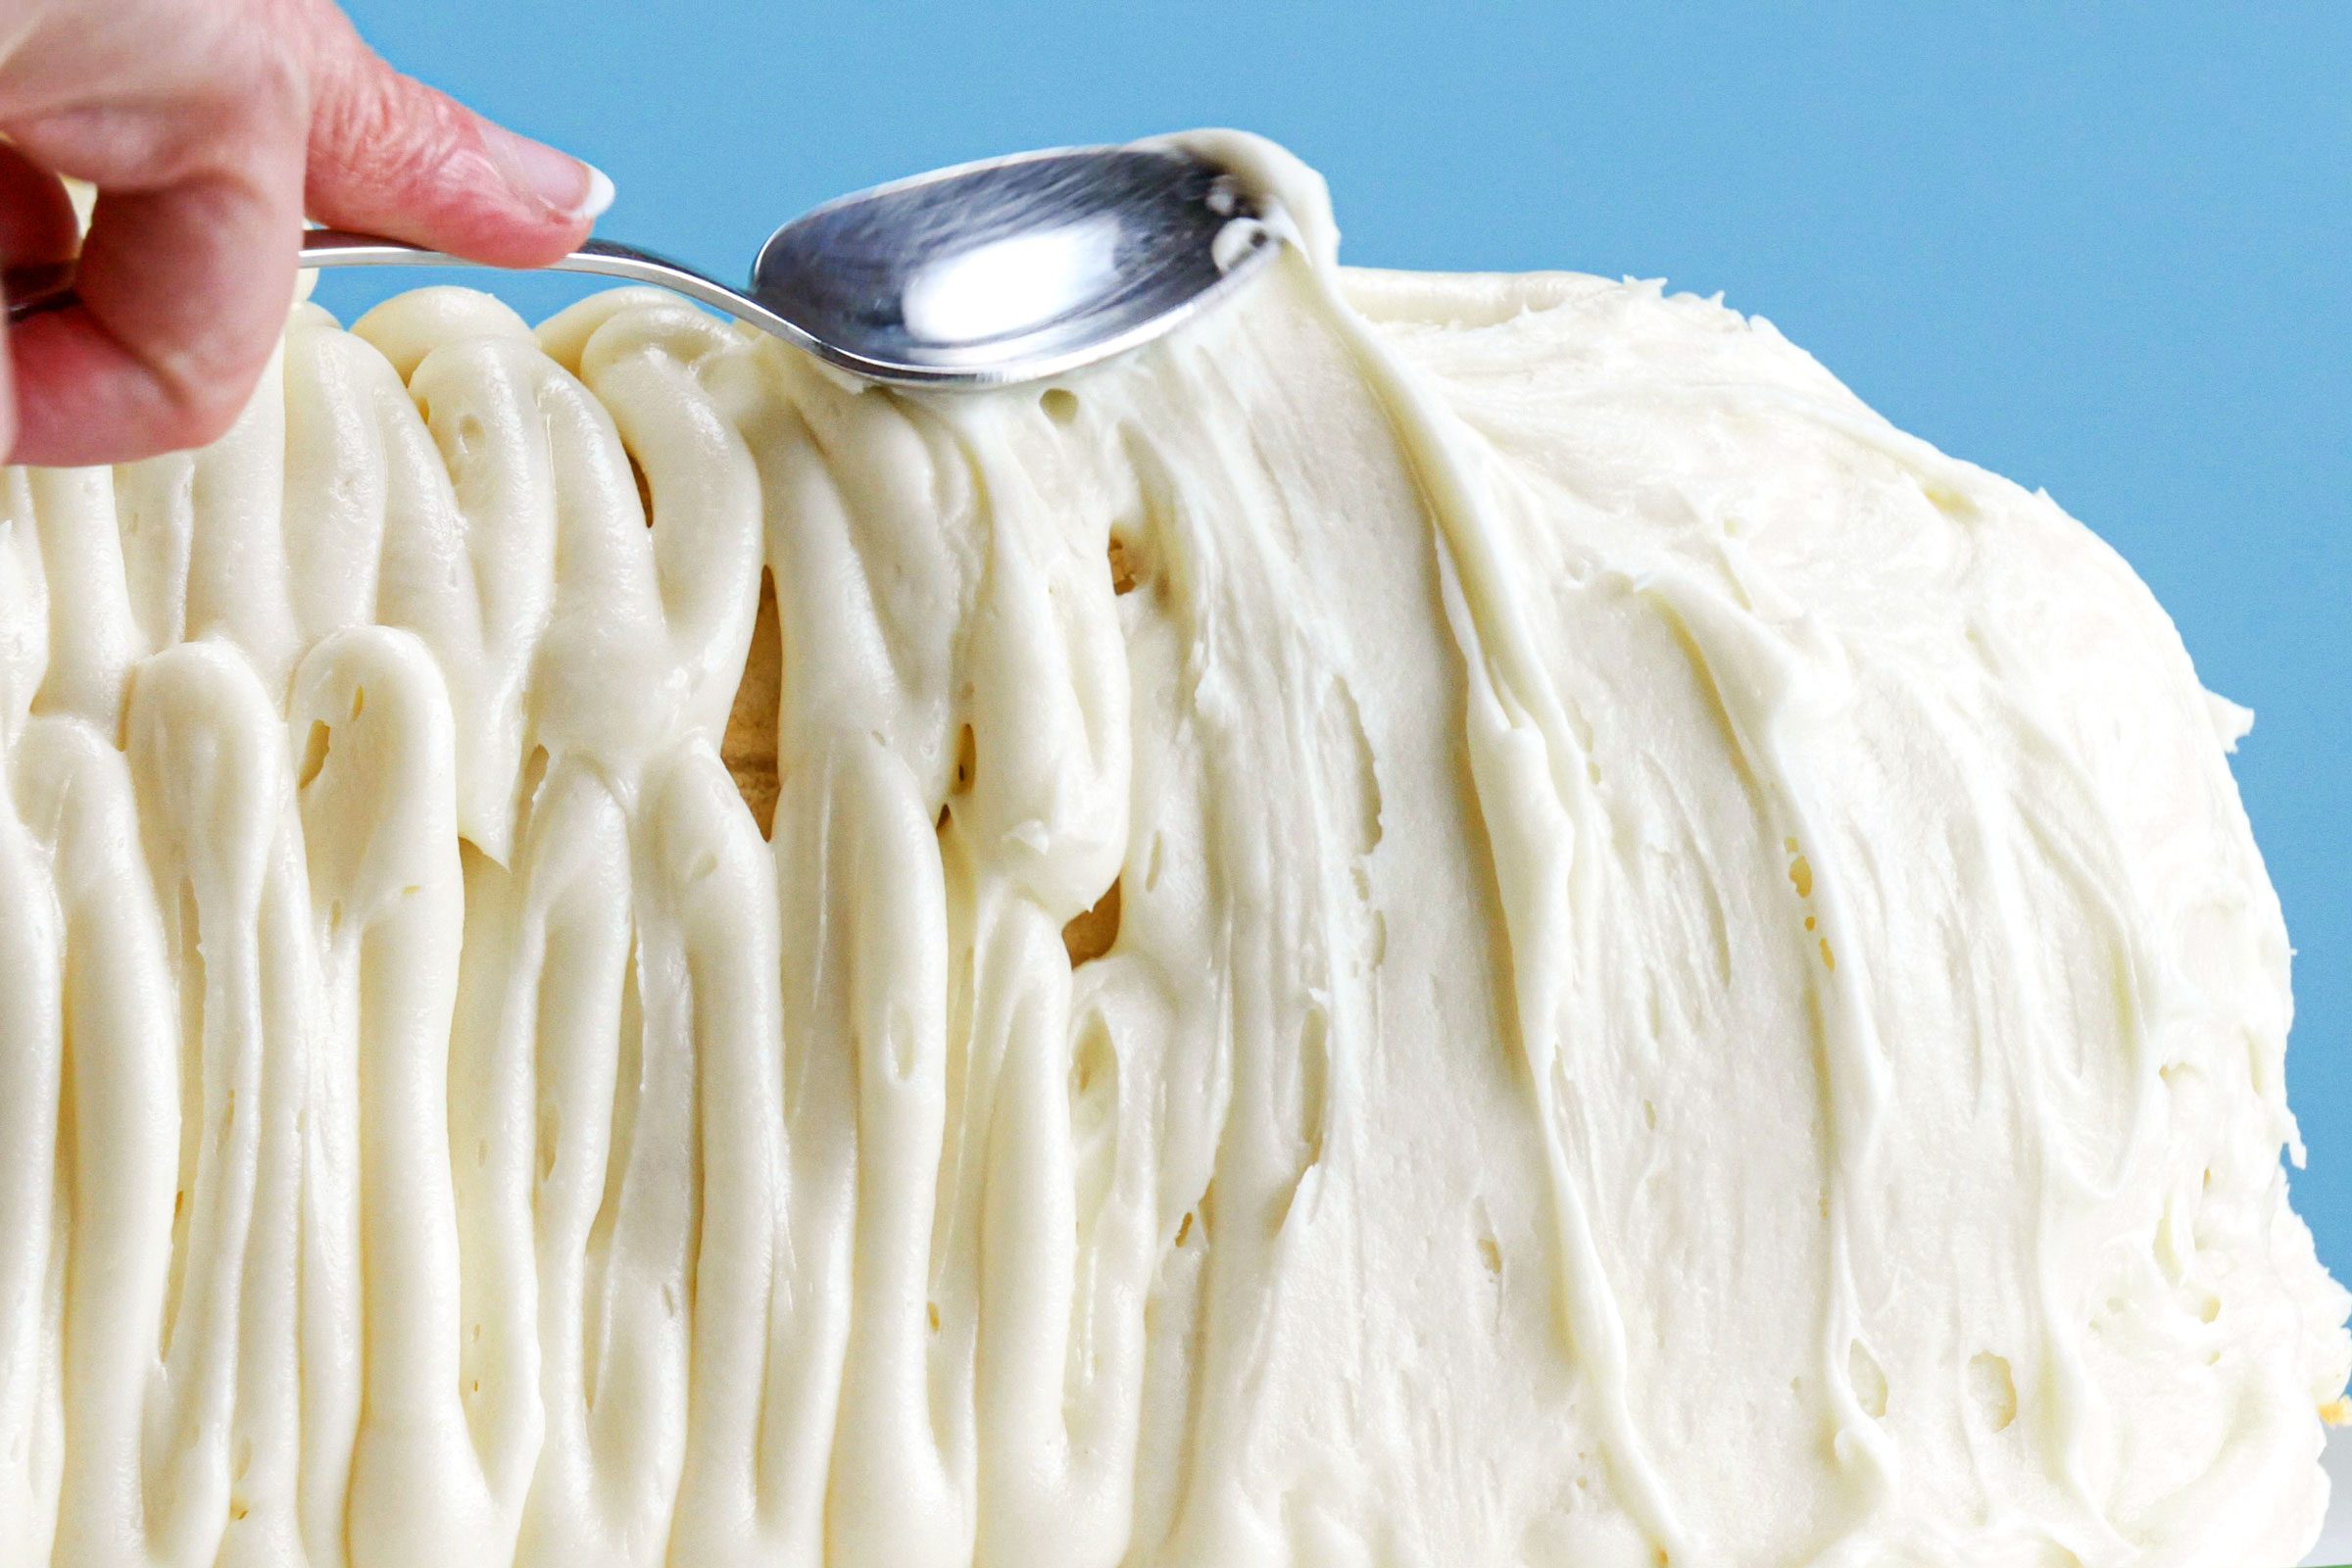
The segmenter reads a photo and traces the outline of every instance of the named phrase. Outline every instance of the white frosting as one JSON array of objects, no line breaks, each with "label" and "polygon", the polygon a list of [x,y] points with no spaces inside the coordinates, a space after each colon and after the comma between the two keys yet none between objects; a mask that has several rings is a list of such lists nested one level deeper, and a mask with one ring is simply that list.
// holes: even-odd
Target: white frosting
[{"label": "white frosting", "polygon": [[[2170,622],[2120,560],[2050,503],[1893,430],[1763,322],[1637,283],[1340,272],[1319,182],[1272,148],[1219,142],[1286,195],[1303,252],[1170,342],[1054,388],[924,399],[856,388],[658,294],[608,294],[531,331],[481,295],[434,289],[384,305],[350,334],[300,307],[277,373],[220,446],[109,472],[8,472],[0,573],[0,1564],[1486,1564],[2256,1568],[2294,1560],[2324,1508],[2319,1408],[2346,1383],[2345,1305],[2285,1200],[2287,942],[2224,758],[2243,715],[2203,693]],[[765,842],[719,756],[766,568],[782,633],[775,830]]]}]

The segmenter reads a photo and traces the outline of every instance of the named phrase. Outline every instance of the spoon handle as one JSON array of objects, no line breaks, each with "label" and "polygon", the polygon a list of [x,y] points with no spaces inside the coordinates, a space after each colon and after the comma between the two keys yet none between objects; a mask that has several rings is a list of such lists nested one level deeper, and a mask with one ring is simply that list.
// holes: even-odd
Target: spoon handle
[{"label": "spoon handle", "polygon": [[[548,270],[602,275],[662,286],[805,347],[810,347],[807,334],[758,302],[673,260],[619,242],[592,239],[571,254],[549,264]],[[297,254],[304,267],[391,266],[481,266],[466,259],[375,236],[334,229],[306,229]],[[72,262],[10,270],[0,276],[7,299],[7,320],[12,323],[77,304]]]}]

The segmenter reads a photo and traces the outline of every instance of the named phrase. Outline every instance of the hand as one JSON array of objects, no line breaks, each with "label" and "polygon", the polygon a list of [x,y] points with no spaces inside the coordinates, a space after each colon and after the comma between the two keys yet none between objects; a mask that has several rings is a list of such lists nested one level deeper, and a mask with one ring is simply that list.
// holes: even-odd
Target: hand
[{"label": "hand", "polygon": [[389,67],[369,50],[330,0],[0,0],[0,257],[13,267],[74,256],[77,225],[59,175],[88,180],[99,192],[77,270],[81,305],[18,324],[0,358],[0,448],[16,463],[69,466],[119,462],[214,440],[237,416],[270,355],[293,296],[299,232],[305,216],[500,265],[539,266],[577,246],[611,196],[611,183],[579,161],[505,130]]}]

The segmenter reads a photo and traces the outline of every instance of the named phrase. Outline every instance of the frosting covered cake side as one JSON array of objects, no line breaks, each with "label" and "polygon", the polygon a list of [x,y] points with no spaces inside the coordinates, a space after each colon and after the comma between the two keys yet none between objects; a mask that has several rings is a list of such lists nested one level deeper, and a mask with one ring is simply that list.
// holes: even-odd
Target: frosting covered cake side
[{"label": "frosting covered cake side", "polygon": [[2319,1525],[2321,1410],[2346,1383],[2345,1304],[2285,1199],[2287,941],[2225,759],[2246,715],[2203,691],[2169,620],[2121,560],[2050,502],[1898,433],[1764,323],[1644,284],[1338,271],[1312,176],[1259,150],[1304,217],[1299,252],[1214,317],[1127,361],[1048,388],[924,399],[853,386],[656,293],[603,295],[539,327],[459,289],[405,295],[347,331],[300,307],[275,376],[218,447],[108,472],[9,471],[0,537],[0,1563],[1580,1564],[2286,1565]]}]

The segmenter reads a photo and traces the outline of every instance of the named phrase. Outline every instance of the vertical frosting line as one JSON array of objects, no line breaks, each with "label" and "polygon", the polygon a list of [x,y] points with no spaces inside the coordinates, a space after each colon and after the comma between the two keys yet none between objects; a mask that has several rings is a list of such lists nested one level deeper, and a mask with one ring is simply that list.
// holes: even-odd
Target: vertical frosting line
[{"label": "vertical frosting line", "polygon": [[1596,848],[1556,796],[1543,732],[1508,718],[1481,646],[1480,623],[1462,587],[1450,527],[1439,546],[1447,616],[1461,640],[1470,692],[1467,719],[1472,772],[1503,909],[1517,1011],[1513,1024],[1525,1060],[1543,1138],[1556,1229],[1554,1269],[1560,1315],[1580,1373],[1593,1392],[1614,1482],[1662,1553],[1680,1559],[1688,1549],[1665,1481],[1648,1459],[1633,1413],[1627,1325],[1598,1246],[1585,1191],[1561,1085],[1574,1082],[1574,1070],[1560,1059],[1569,1047],[1575,966],[1591,939],[1579,926],[1598,915],[1591,901],[1576,899],[1578,846]]},{"label": "vertical frosting line", "polygon": [[[958,1208],[977,1239],[980,1563],[1116,1563],[1129,1547],[1141,1398],[1144,1294],[1154,1217],[1131,1171],[1145,1129],[1112,1106],[1091,1136],[1116,1145],[1081,1151],[1087,1098],[1118,1095],[1124,1042],[1104,1034],[1100,1052],[1074,1055],[1072,965],[1102,961],[1068,946],[1064,930],[1105,901],[1128,854],[1132,750],[1127,664],[1107,562],[1108,518],[1092,509],[1058,510],[1042,493],[1057,463],[1079,463],[1085,437],[1056,439],[1055,416],[1025,396],[957,420],[989,503],[988,564],[970,632],[976,771],[950,805],[951,864],[969,885],[970,1002],[962,1111],[967,1159]],[[1087,1189],[1079,1165],[1085,1155],[1131,1167],[1118,1191]]]},{"label": "vertical frosting line", "polygon": [[57,1234],[60,1085],[64,1041],[60,1004],[63,932],[49,866],[5,793],[0,793],[0,1562],[31,1564],[47,1561],[57,1521],[63,1392],[53,1382],[59,1327],[49,1288],[63,1237]]},{"label": "vertical frosting line", "polygon": [[[932,810],[903,762],[870,740],[848,737],[835,741],[832,886],[849,900],[848,918],[838,922],[842,1029],[833,1048],[852,1052],[857,1092],[858,1186],[849,1348],[829,1507],[844,1563],[961,1564],[971,1560],[975,1526],[974,1441],[969,1363],[971,1325],[937,1285],[933,1244],[943,1226],[942,1152],[950,1106],[948,1053],[949,942],[947,901]],[[971,1108],[969,1078],[960,1110]]]},{"label": "vertical frosting line", "polygon": [[[987,563],[967,645],[975,742],[971,775],[949,805],[954,867],[967,881],[972,986],[959,1120],[965,1141],[957,1218],[977,1240],[980,1563],[1017,1564],[1053,1552],[1071,1564],[1117,1562],[1128,1544],[1140,1384],[1142,1229],[1122,1233],[1079,1190],[1072,1119],[1072,963],[1063,929],[1105,898],[1127,854],[1131,749],[1126,662],[1105,553],[1109,519],[1089,508],[1058,510],[1043,494],[1058,464],[1080,461],[1036,401],[1024,396],[956,418],[988,506]],[[1078,1316],[1090,1286],[1102,1294],[1102,1316],[1088,1323]]]},{"label": "vertical frosting line", "polygon": [[[632,469],[609,412],[575,379],[525,343],[486,340],[460,345],[477,364],[434,402],[430,423],[438,439],[459,445],[451,467],[471,527],[477,490],[484,508],[497,513],[510,506],[547,520],[548,532],[507,545],[524,556],[507,581],[538,601],[536,619],[515,626],[485,605],[482,623],[504,634],[499,656],[522,693],[524,744],[542,745],[558,760],[574,755],[590,760],[626,794],[640,765],[678,716],[683,684],[670,661],[650,542]],[[497,435],[497,445],[466,457],[468,430],[480,426]],[[413,390],[443,367],[444,349],[420,366]],[[486,587],[502,575],[484,570],[476,579]]]},{"label": "vertical frosting line", "polygon": [[172,453],[116,468],[113,475],[119,534],[131,612],[146,653],[156,652],[187,638],[187,602],[190,562],[196,524],[194,497],[197,453]]},{"label": "vertical frosting line", "polygon": [[834,770],[824,759],[803,756],[782,781],[770,849],[779,901],[780,1059],[776,1065],[784,1124],[785,1168],[778,1263],[766,1323],[766,1375],[761,1387],[760,1498],[780,1544],[779,1560],[796,1568],[824,1568],[832,1537],[830,1522],[836,1437],[844,1414],[858,1197],[858,1083],[826,984],[837,947],[827,921],[808,919],[808,910],[825,908],[837,886],[830,850],[835,787]]},{"label": "vertical frosting line", "polygon": [[522,876],[470,846],[460,846],[465,901],[458,989],[450,1049],[449,1128],[459,1252],[460,1318],[465,1326],[460,1370],[467,1419],[488,1490],[496,1501],[498,1526],[478,1549],[514,1556],[514,1541],[544,1435],[534,1218],[538,1175],[536,1090],[532,1045],[522,1032],[529,1008],[515,977],[536,974],[544,955],[546,926],[527,922]]},{"label": "vertical frosting line", "polygon": [[221,440],[194,455],[187,494],[192,519],[187,555],[184,635],[191,638],[220,637],[240,648],[274,704],[283,702],[287,681],[304,645],[292,599],[283,507],[285,483],[285,387],[282,342],[247,407]]},{"label": "vertical frosting line", "polygon": [[516,1562],[562,1564],[585,1553],[631,1561],[648,1547],[626,1538],[627,1510],[615,1519],[591,1427],[591,1367],[601,1350],[587,1336],[587,1249],[605,1188],[632,937],[626,819],[611,793],[585,766],[559,760],[540,789],[520,855],[516,955],[502,1014],[500,1051],[526,1067],[533,1092],[530,1111],[539,1391],[545,1425],[521,1527]]},{"label": "vertical frosting line", "polygon": [[302,1347],[306,1312],[314,1304],[305,1297],[305,1137],[323,1062],[317,934],[309,900],[306,847],[292,798],[283,730],[278,728],[269,784],[273,823],[250,947],[258,959],[259,1056],[252,1109],[240,1099],[230,1112],[258,1121],[250,1230],[245,1250],[236,1350],[236,1421],[229,1438],[228,1528],[221,1549],[233,1558],[267,1560],[300,1553],[306,1456],[323,1460],[325,1492],[348,1484],[340,1432],[318,1434],[323,1440],[307,1454]]},{"label": "vertical frosting line", "polygon": [[[285,507],[284,544],[291,608],[305,648],[332,632],[376,621],[397,438],[383,417],[387,392],[397,393],[398,378],[373,347],[340,330],[322,310],[300,306],[287,329],[283,350]],[[395,405],[415,419],[405,395]]]},{"label": "vertical frosting line", "polygon": [[643,796],[628,803],[632,943],[623,984],[609,1126],[602,1151],[604,1191],[586,1241],[581,1351],[586,1433],[614,1555],[619,1560],[658,1565],[665,1558],[686,1439],[693,1257],[699,1222],[699,1142],[696,1135],[696,1082],[699,1052],[675,927],[663,906]]},{"label": "vertical frosting line", "polygon": [[[2069,1041],[2050,1025],[2062,1003],[2043,962],[2035,960],[2003,977],[2012,1024],[2025,1048],[2004,1082],[2021,1148],[2018,1178],[2033,1195],[2030,1255],[2021,1271],[2040,1332],[2039,1394],[2023,1407],[2050,1472],[2082,1521],[2065,1539],[2080,1553],[2120,1550],[2125,1540],[2109,1515],[2109,1488],[2098,1475],[2115,1417],[2088,1361],[2092,1302],[2070,1281],[2092,1206],[2116,1196],[2141,1156],[2150,1125],[2144,1089],[2134,1089],[2132,1107],[2109,1174],[2084,1168],[2082,1132],[2051,1104],[2072,1102],[2053,1081],[2052,1063],[2098,1043]],[[2081,881],[2079,859],[2100,849],[2055,842],[2048,820],[2063,822],[2089,787],[2040,716],[1998,697],[1989,719],[1975,714],[1954,745],[1983,751],[1981,736],[1994,724],[2027,738],[2022,767],[1985,756],[1980,768],[1965,770],[1972,846],[1997,929],[2035,933],[2052,912],[2036,908],[2022,875],[2028,865],[2058,869],[2101,917],[2111,936],[2131,977],[2119,1022],[2132,1078],[2157,1076],[2141,1021],[2154,1004],[2142,994],[2148,968],[2112,895]],[[1996,627],[1971,624],[1970,637],[1983,656],[2007,663],[2014,658]]]},{"label": "vertical frosting line", "polygon": [[704,384],[712,368],[746,352],[741,340],[702,313],[675,302],[665,307],[631,310],[589,337],[581,356],[581,380],[612,417],[618,436],[642,472],[653,510],[646,541],[671,664],[681,683],[682,723],[716,736],[723,727],[745,657],[758,601],[763,523],[759,479],[744,441]]},{"label": "vertical frosting line", "polygon": [[115,490],[109,469],[25,470],[33,523],[40,543],[43,578],[50,584],[48,629],[51,644],[47,671],[34,707],[39,712],[71,714],[88,719],[105,737],[117,735],[125,682],[132,663],[145,653],[129,604]]},{"label": "vertical frosting line", "polygon": [[535,402],[544,364],[524,346],[500,336],[445,342],[415,365],[407,385],[415,410],[406,416],[379,398],[393,459],[380,601],[386,622],[414,629],[428,642],[444,673],[458,731],[460,831],[501,864],[514,852],[515,822],[524,806],[531,744],[530,678],[554,601],[558,518],[550,446]]},{"label": "vertical frosting line", "polygon": [[951,760],[946,668],[956,596],[936,542],[953,526],[935,484],[944,447],[886,397],[845,392],[764,343],[737,359],[710,362],[707,379],[748,441],[760,472],[782,646],[776,737],[778,780],[772,850],[781,918],[783,1087],[790,1200],[769,1340],[760,1484],[765,1514],[798,1562],[939,1563],[969,1561],[974,1516],[968,1286],[943,1274],[941,1173],[951,1104],[949,901],[934,823]]},{"label": "vertical frosting line", "polygon": [[[1788,875],[1816,912],[1797,941],[1806,989],[1813,997],[1822,1049],[1822,1084],[1828,1134],[1829,1305],[1821,1333],[1819,1376],[1831,1395],[1834,1453],[1861,1482],[1865,1512],[1886,1502],[1899,1482],[1895,1446],[1855,1387],[1855,1361],[1869,1356],[1856,1267],[1856,1246],[1871,1242],[1871,1223],[1882,1202],[1876,1171],[1892,1095],[1891,1069],[1877,1024],[1869,979],[1870,946],[1847,907],[1843,846],[1809,803],[1804,779],[1783,744],[1788,727],[1816,720],[1798,702],[1794,662],[1801,656],[1776,639],[1748,612],[1723,603],[1673,573],[1659,573],[1643,584],[1650,601],[1672,621],[1731,729],[1728,740],[1755,784],[1767,855],[1777,848],[1788,858],[1769,866],[1767,876]],[[1835,697],[1849,686],[1834,647],[1815,649],[1808,667]]]},{"label": "vertical frosting line", "polygon": [[27,717],[45,675],[49,653],[49,591],[42,552],[42,536],[32,499],[32,469],[0,466],[0,756],[14,744]]},{"label": "vertical frosting line", "polygon": [[1335,593],[1325,576],[1355,535],[1322,507],[1288,437],[1273,353],[1213,338],[1149,357],[1117,396],[1101,396],[1103,449],[1134,493],[1116,535],[1131,596],[1121,607],[1133,703],[1150,717],[1131,726],[1133,813],[1119,938],[1091,993],[1124,1026],[1104,1044],[1081,1007],[1077,1067],[1114,1051],[1121,1098],[1132,1075],[1163,1107],[1153,1121],[1117,1135],[1153,1139],[1156,1269],[1149,1288],[1133,1549],[1186,1561],[1283,1561],[1316,1528],[1267,1455],[1285,1450],[1283,1380],[1304,1355],[1348,1378],[1367,1337],[1360,1322],[1322,1323],[1310,1304],[1321,1265],[1354,1245],[1357,1217],[1317,1200],[1337,1177],[1325,1160],[1348,1143],[1343,1114],[1356,1070],[1380,1050],[1366,974],[1350,966],[1371,925],[1351,861],[1378,836],[1368,759],[1338,667],[1349,667],[1345,643],[1323,625]]},{"label": "vertical frosting line", "polygon": [[[291,1257],[277,1251],[295,1211],[284,1166],[294,1152],[280,1147],[276,1082],[300,1067],[305,1041],[287,1037],[273,969],[282,956],[264,952],[263,921],[285,867],[281,838],[288,814],[283,741],[274,704],[237,651],[218,642],[168,649],[141,665],[134,679],[126,732],[148,864],[172,921],[179,958],[176,980],[186,1037],[180,1115],[185,1224],[176,1239],[176,1281],[164,1329],[162,1409],[150,1411],[145,1458],[149,1525],[166,1558],[211,1558],[237,1503],[258,1500],[237,1491],[250,1452],[237,1440],[252,1437],[274,1466],[281,1456],[265,1365],[248,1366],[248,1352],[267,1357],[263,1314],[279,1314],[292,1292]],[[291,1495],[269,1492],[257,1532],[285,1527]],[[264,1199],[286,1205],[280,1214],[256,1214]]]},{"label": "vertical frosting line", "polygon": [[358,1280],[363,1420],[350,1450],[347,1506],[370,1518],[401,1517],[404,1547],[418,1560],[454,1565],[489,1561],[485,1548],[503,1538],[466,1413],[479,1392],[460,1377],[464,1345],[447,1076],[464,907],[451,787],[453,733],[442,682],[422,645],[406,633],[371,627],[334,634],[318,644],[297,670],[287,735],[301,758],[298,786],[321,953],[322,1039],[333,1042],[337,1070],[315,1075],[354,1116]]},{"label": "vertical frosting line", "polygon": [[[2076,1200],[2106,1201],[2124,1195],[2151,1146],[2165,1061],[2158,1049],[2158,1032],[2184,1001],[2144,935],[2157,927],[2141,889],[2146,870],[2133,864],[2100,807],[2097,785],[2037,701],[2030,680],[2012,678],[1994,710],[1997,719],[2022,742],[1998,819],[2012,827],[2003,870],[2013,884],[2016,864],[2029,858],[2056,875],[2077,898],[2089,925],[2110,944],[2115,973],[2110,998],[2131,1111],[2102,1169],[2082,1129],[2047,1124],[2048,1100],[2072,1106],[2082,1099],[2067,1059],[2093,1048],[2085,1044],[2048,1037],[2034,1060],[2056,1065],[2048,1092],[2034,1097],[2051,1176]],[[1970,628],[1981,659],[2019,675],[2022,656],[1996,624]]]},{"label": "vertical frosting line", "polygon": [[[1125,1539],[1123,1509],[1104,1520],[1102,1493],[1071,1486],[1069,1356],[1078,1224],[1067,1121],[1069,967],[1056,921],[1026,899],[984,896],[978,917],[972,1051],[991,1070],[975,1076],[983,1172],[978,1199],[980,1330],[976,1390],[980,1439],[981,1538],[975,1561],[990,1564],[1044,1560],[1049,1551],[1071,1563],[1115,1562]],[[1126,1476],[1115,1447],[1105,1458],[1111,1477]]]},{"label": "vertical frosting line", "polygon": [[1632,1407],[1623,1312],[1604,1268],[1577,1176],[1559,1086],[1574,1070],[1564,1059],[1581,976],[1590,972],[1595,933],[1599,813],[1585,773],[1582,747],[1537,652],[1482,489],[1461,455],[1459,423],[1379,341],[1340,295],[1327,262],[1312,271],[1313,298],[1357,362],[1368,387],[1388,411],[1440,536],[1447,613],[1455,631],[1469,680],[1468,737],[1475,786],[1502,894],[1517,1013],[1514,1023],[1542,1128],[1558,1230],[1557,1281],[1561,1312],[1578,1365],[1593,1394],[1612,1477],[1625,1503],[1660,1551],[1679,1561],[1691,1549],[1665,1478],[1648,1458]]},{"label": "vertical frosting line", "polygon": [[[83,722],[49,718],[29,727],[11,755],[17,801],[38,830],[53,868],[63,928],[64,1114],[70,1125],[71,1248],[64,1304],[65,1464],[55,1561],[100,1568],[147,1533],[141,1454],[148,1399],[154,1392],[177,1167],[179,1102],[177,1018],[159,922],[144,886],[129,774],[122,755]],[[39,919],[0,918],[0,946],[16,950],[41,933]],[[0,1014],[37,1002],[41,992],[0,980]],[[0,1040],[38,1040],[13,1019],[0,1024]],[[8,1509],[0,1517],[30,1521],[36,1515]]]},{"label": "vertical frosting line", "polygon": [[840,603],[826,572],[811,567],[802,551],[839,549],[853,524],[844,499],[827,478],[805,419],[758,366],[735,415],[760,477],[766,560],[773,570],[783,643],[776,721],[778,787],[765,878],[774,891],[776,1040],[770,1062],[780,1156],[772,1217],[774,1256],[756,1328],[762,1347],[762,1374],[755,1390],[760,1446],[749,1485],[764,1561],[796,1568],[822,1568],[829,1542],[828,1500],[850,1326],[848,1286],[856,1205],[857,1121],[855,1072],[830,1012],[826,981],[833,944],[826,922],[808,915],[825,907],[832,889],[829,853],[835,769],[805,743],[807,720],[798,708],[823,692],[794,685],[801,661],[793,640]]},{"label": "vertical frosting line", "polygon": [[794,1561],[796,1524],[772,1516],[762,1497],[770,1324],[789,1245],[781,1066],[780,956],[773,864],[722,763],[698,743],[670,760],[648,791],[653,878],[665,923],[673,921],[698,1054],[702,1192],[700,1233],[693,1277],[687,1446],[669,1545],[670,1560],[723,1568]]}]

